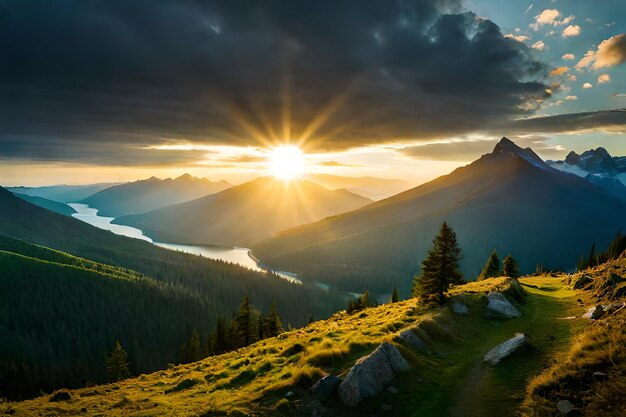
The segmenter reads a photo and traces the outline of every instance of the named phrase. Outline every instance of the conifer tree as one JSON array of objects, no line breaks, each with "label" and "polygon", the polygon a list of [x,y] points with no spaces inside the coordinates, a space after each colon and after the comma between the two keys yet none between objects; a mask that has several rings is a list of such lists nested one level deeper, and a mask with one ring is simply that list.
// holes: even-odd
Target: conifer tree
[{"label": "conifer tree", "polygon": [[496,249],[494,249],[491,254],[482,270],[480,275],[479,280],[496,277],[501,275],[500,263],[499,258],[497,254]]},{"label": "conifer tree", "polygon": [[229,341],[229,330],[226,321],[223,316],[219,316],[217,321],[216,330],[213,339],[213,345],[211,349],[214,354],[220,354],[225,352],[229,350],[230,346]]},{"label": "conifer tree", "polygon": [[458,271],[461,252],[456,239],[456,234],[452,229],[445,221],[433,241],[433,247],[428,253],[426,259],[421,262],[421,275],[414,277],[413,295],[418,296],[424,299],[432,299],[442,305],[445,301],[445,293],[451,284],[456,284],[461,282],[462,277],[460,272]]},{"label": "conifer tree", "polygon": [[264,337],[274,337],[279,335],[283,330],[281,321],[276,309],[276,303],[274,298],[272,305],[268,314],[265,319],[265,323],[264,327],[265,331]]},{"label": "conifer tree", "polygon": [[391,302],[394,303],[398,302],[400,300],[399,295],[399,293],[397,287],[394,287],[394,289],[392,293]]},{"label": "conifer tree", "polygon": [[119,341],[116,341],[113,349],[105,354],[105,364],[108,380],[111,382],[117,382],[130,377],[130,370],[129,368],[130,364],[128,360],[128,354]]},{"label": "conifer tree", "polygon": [[516,260],[509,254],[504,258],[503,263],[503,272],[502,270],[503,275],[512,278],[518,278],[520,275],[519,266]]},{"label": "conifer tree", "polygon": [[231,347],[237,348],[247,346],[257,341],[258,339],[258,312],[253,309],[250,304],[249,298],[245,296],[238,312],[233,319],[231,327]]}]

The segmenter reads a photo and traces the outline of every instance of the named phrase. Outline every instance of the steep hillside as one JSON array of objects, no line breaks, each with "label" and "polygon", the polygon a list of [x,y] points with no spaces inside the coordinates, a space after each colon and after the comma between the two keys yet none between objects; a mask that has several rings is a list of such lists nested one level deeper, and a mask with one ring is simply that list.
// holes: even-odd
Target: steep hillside
[{"label": "steep hillside", "polygon": [[176,178],[160,179],[153,177],[149,179],[123,184],[108,188],[80,201],[82,203],[87,204],[99,210],[99,214],[106,217],[118,217],[130,214],[142,213],[166,206],[180,203],[219,192],[232,187],[227,181],[212,182],[205,178],[201,179],[186,174]]},{"label": "steep hillside", "polygon": [[18,197],[30,203],[54,212],[68,216],[70,216],[76,212],[74,209],[66,204],[51,200],[42,197],[30,196],[25,194],[13,193]]},{"label": "steep hillside", "polygon": [[[530,378],[541,370],[554,355],[569,350],[572,333],[588,325],[585,318],[563,320],[559,318],[581,315],[585,308],[576,302],[576,298],[584,295],[568,287],[564,278],[534,277],[521,280],[528,293],[524,295],[511,279],[497,278],[456,287],[450,292],[457,306],[461,303],[470,308],[467,315],[453,313],[450,308],[431,308],[417,304],[414,299],[367,309],[351,315],[341,312],[330,318],[258,343],[244,349],[113,384],[83,389],[8,405],[16,416],[92,414],[140,416],[148,414],[161,416],[202,415],[309,416],[313,415],[360,416],[364,415],[501,417],[515,415]],[[390,383],[391,387],[359,403],[356,407],[346,406],[332,389],[322,396],[320,391],[308,391],[310,387],[324,375],[337,375],[345,380],[356,359],[368,354],[385,341],[396,347],[409,366],[408,372],[398,372]],[[529,334],[533,346],[493,366],[483,361],[486,353],[519,332]],[[485,293],[500,290],[521,312],[521,317],[507,320],[485,318]],[[402,336],[407,329],[425,344],[419,349]],[[377,378],[387,378],[383,372]]]},{"label": "steep hillside", "polygon": [[299,273],[303,279],[319,280],[342,290],[388,292],[395,284],[408,295],[411,278],[419,269],[419,264],[430,245],[430,239],[445,219],[454,229],[463,251],[461,266],[466,279],[475,279],[494,246],[501,254],[511,253],[519,260],[523,273],[531,272],[539,265],[546,269],[572,270],[579,255],[587,252],[589,242],[609,242],[618,230],[626,228],[626,204],[612,197],[599,188],[579,177],[550,168],[531,149],[521,149],[505,137],[491,153],[468,165],[428,183],[390,198],[369,205],[359,210],[289,230],[254,247],[254,254],[268,264]]},{"label": "steep hillside", "polygon": [[112,222],[137,227],[154,240],[167,242],[182,243],[211,244],[248,247],[268,237],[281,230],[359,208],[372,201],[344,190],[331,191],[315,184],[304,180],[285,182],[266,177],[257,179],[222,192],[181,204],[170,206],[140,215],[126,216],[116,219]]},{"label": "steep hillside", "polygon": [[194,291],[154,280],[131,271],[97,263],[0,235],[0,333],[2,341],[0,345],[0,396],[19,397],[33,395],[41,390],[50,391],[61,386],[72,387],[83,386],[89,381],[103,383],[105,379],[103,355],[118,339],[130,351],[134,369],[137,373],[153,371],[178,360],[179,349],[195,328],[205,336],[212,326],[206,320],[205,316],[214,307],[209,298]]},{"label": "steep hillside", "polygon": [[100,191],[113,186],[118,185],[118,183],[102,183],[100,184],[78,185],[62,185],[35,187],[8,187],[9,191],[16,193],[37,197],[45,198],[56,202],[65,203],[76,202],[84,199]]}]

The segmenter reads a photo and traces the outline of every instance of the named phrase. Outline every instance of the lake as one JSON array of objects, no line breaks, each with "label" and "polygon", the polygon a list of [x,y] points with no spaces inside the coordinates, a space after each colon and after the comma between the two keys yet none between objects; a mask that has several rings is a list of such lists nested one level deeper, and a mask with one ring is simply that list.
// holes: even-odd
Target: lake
[{"label": "lake", "polygon": [[250,250],[247,248],[218,246],[212,245],[191,245],[157,242],[144,235],[142,230],[128,226],[113,224],[111,222],[114,218],[99,216],[97,209],[92,208],[85,204],[73,203],[68,203],[76,212],[72,216],[80,220],[102,229],[111,231],[116,234],[147,241],[164,248],[180,251],[209,258],[238,264],[247,268],[258,271],[270,271],[291,282],[301,284],[296,274],[284,271],[273,270],[264,266],[251,256]]}]

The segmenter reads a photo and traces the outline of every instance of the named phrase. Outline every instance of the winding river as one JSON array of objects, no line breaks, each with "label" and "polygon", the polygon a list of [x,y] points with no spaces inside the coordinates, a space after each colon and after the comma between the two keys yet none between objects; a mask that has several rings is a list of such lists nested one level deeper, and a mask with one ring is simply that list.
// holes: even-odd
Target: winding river
[{"label": "winding river", "polygon": [[217,246],[211,245],[187,245],[161,242],[157,242],[144,235],[142,230],[129,226],[113,224],[111,222],[115,218],[99,216],[97,209],[92,208],[85,204],[73,203],[68,203],[76,212],[72,216],[80,220],[102,229],[111,231],[116,234],[147,241],[164,248],[175,250],[210,258],[238,264],[247,268],[258,271],[270,271],[275,273],[282,278],[294,283],[303,283],[298,279],[296,274],[284,271],[278,271],[267,268],[251,256],[250,250],[246,248]]}]

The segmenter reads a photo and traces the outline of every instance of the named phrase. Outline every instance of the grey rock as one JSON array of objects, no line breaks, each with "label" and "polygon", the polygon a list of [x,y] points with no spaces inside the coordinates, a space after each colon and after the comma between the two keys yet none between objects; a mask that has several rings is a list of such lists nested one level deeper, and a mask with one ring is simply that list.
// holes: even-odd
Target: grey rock
[{"label": "grey rock", "polygon": [[292,397],[295,393],[292,391],[288,391],[285,395],[286,398],[288,398]]},{"label": "grey rock", "polygon": [[457,300],[452,300],[451,305],[450,303],[450,308],[452,312],[458,315],[467,315],[469,314],[469,310],[467,306],[461,302]]},{"label": "grey rock", "polygon": [[583,314],[583,317],[588,319],[595,320],[599,319],[600,318],[604,315],[605,311],[603,306],[602,305],[598,305],[588,309],[586,313]]},{"label": "grey rock", "polygon": [[338,393],[341,400],[346,406],[355,406],[364,399],[372,397],[378,394],[386,388],[395,378],[397,374],[408,371],[410,367],[408,363],[402,356],[396,347],[388,342],[383,342],[380,346],[369,355],[359,359],[351,369],[348,374],[339,386]]},{"label": "grey rock", "polygon": [[399,338],[407,345],[411,348],[421,353],[428,353],[428,348],[425,342],[413,331],[409,329],[404,331],[399,334]]},{"label": "grey rock", "polygon": [[566,400],[562,400],[557,403],[557,408],[562,415],[566,415],[573,411],[575,407],[570,401]]},{"label": "grey rock", "polygon": [[488,363],[495,366],[504,359],[521,349],[528,346],[530,340],[529,336],[523,333],[516,333],[514,337],[495,347],[485,354],[483,360]]},{"label": "grey rock", "polygon": [[516,318],[521,316],[521,312],[509,301],[503,293],[499,292],[492,292],[487,295],[488,303],[486,313],[486,318],[492,318],[505,319]]},{"label": "grey rock", "polygon": [[328,400],[333,394],[336,390],[339,385],[342,381],[339,377],[333,375],[329,375],[322,378],[311,388],[311,392],[314,398],[324,401]]}]

